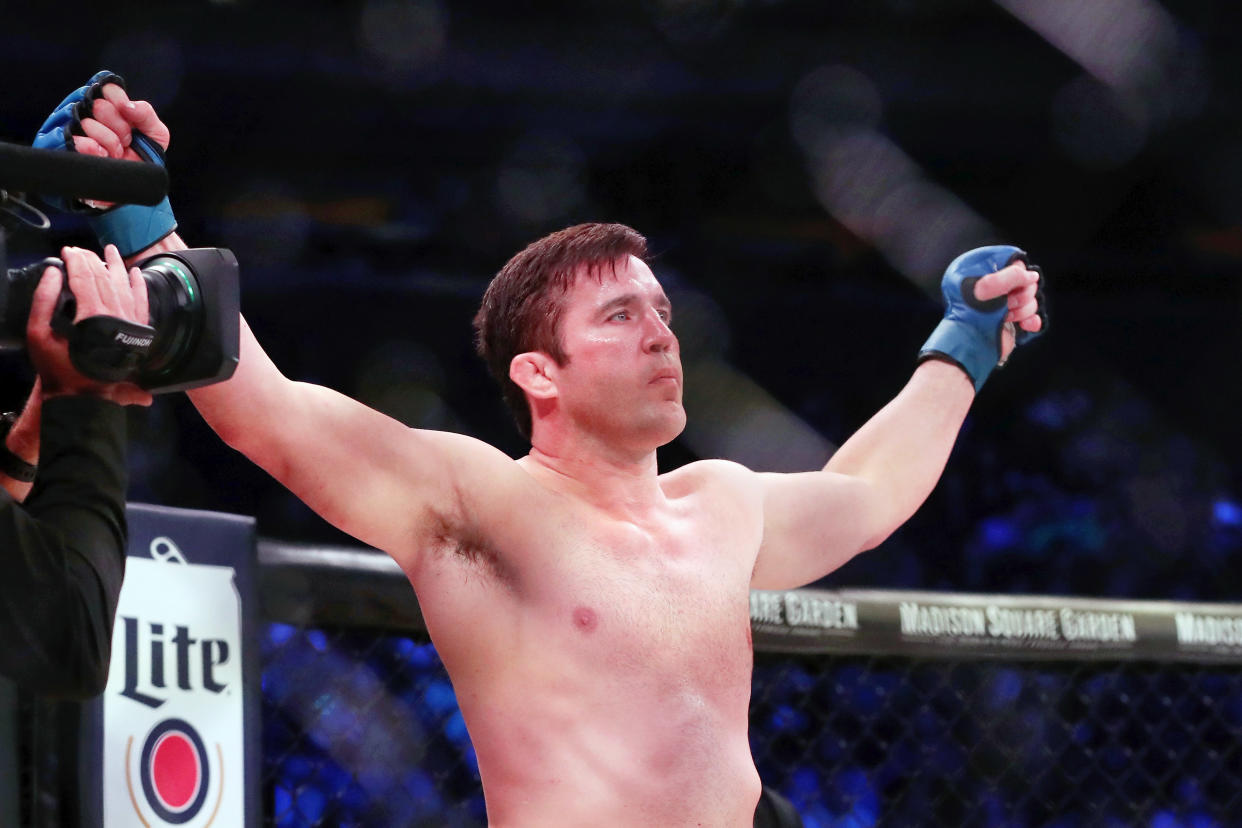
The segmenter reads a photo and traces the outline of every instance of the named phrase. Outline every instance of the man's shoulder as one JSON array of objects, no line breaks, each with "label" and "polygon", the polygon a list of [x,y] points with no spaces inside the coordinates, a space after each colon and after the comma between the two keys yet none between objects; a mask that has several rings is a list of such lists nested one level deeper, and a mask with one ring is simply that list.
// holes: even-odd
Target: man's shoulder
[{"label": "man's shoulder", "polygon": [[404,449],[417,454],[429,450],[441,452],[457,472],[473,472],[479,483],[495,479],[493,475],[500,475],[502,480],[510,473],[516,474],[521,473],[517,461],[497,447],[472,436],[454,432],[409,428],[406,433],[410,439]]},{"label": "man's shoulder", "polygon": [[[504,508],[514,503],[514,498],[536,489],[530,476],[514,458],[488,443],[468,435],[452,432],[408,429],[406,440],[394,442],[390,447],[395,465],[402,469],[412,483],[433,494],[432,501],[445,510],[464,510],[471,513],[490,512],[496,507]],[[428,480],[426,459],[434,455],[436,472]]]},{"label": "man's shoulder", "polygon": [[724,459],[704,459],[689,463],[665,473],[662,477],[669,478],[679,475],[690,477],[700,477],[704,479],[743,479],[755,477],[755,472],[747,467],[737,462]]},{"label": "man's shoulder", "polygon": [[670,495],[682,493],[686,494],[705,489],[726,488],[740,493],[758,487],[759,479],[755,472],[743,465],[732,461],[720,459],[707,459],[693,462],[661,475],[662,485]]}]

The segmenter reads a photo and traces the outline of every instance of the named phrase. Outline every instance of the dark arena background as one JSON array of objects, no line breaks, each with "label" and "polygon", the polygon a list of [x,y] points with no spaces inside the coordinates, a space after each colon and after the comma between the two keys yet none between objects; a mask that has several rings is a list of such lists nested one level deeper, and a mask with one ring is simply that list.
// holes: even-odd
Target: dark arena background
[{"label": "dark arena background", "polygon": [[[28,144],[51,107],[102,67],[123,74],[134,97],[152,101],[171,130],[171,199],[187,242],[231,247],[241,264],[243,312],[285,375],[333,387],[413,426],[470,433],[518,457],[526,450],[472,347],[470,321],[486,283],[514,251],[540,235],[579,221],[624,221],[649,237],[655,272],[672,295],[686,370],[687,431],[661,453],[662,469],[717,456],[776,471],[813,469],[902,387],[939,316],[938,277],[956,253],[985,243],[1020,244],[1046,272],[1052,328],[987,381],[933,496],[895,536],[814,586],[830,595],[889,596],[893,622],[908,589],[925,609],[990,595],[990,606],[1041,606],[1039,595],[1098,600],[1091,618],[1136,617],[1139,644],[1123,652],[992,652],[944,644],[951,613],[900,616],[904,650],[883,638],[843,646],[829,634],[791,648],[763,630],[765,598],[751,601],[757,633],[751,741],[763,781],[792,800],[807,826],[1242,826],[1242,483],[1242,10],[1220,0],[675,0],[199,2],[5,5],[0,33],[0,140]],[[131,501],[254,516],[259,537],[261,693],[261,824],[275,826],[483,825],[475,759],[450,686],[395,573],[350,568],[370,557],[214,436],[181,394],[131,412]],[[50,234],[14,233],[7,242],[10,268],[92,240],[84,222],[59,215]],[[1165,607],[1223,620],[1187,654],[1170,631],[1163,647],[1142,648],[1145,625]],[[31,373],[20,353],[0,362],[7,408],[24,398]],[[36,773],[15,791],[32,822],[43,808]],[[325,600],[315,580],[346,586],[351,602]],[[909,641],[921,635],[944,645],[922,650]]]}]

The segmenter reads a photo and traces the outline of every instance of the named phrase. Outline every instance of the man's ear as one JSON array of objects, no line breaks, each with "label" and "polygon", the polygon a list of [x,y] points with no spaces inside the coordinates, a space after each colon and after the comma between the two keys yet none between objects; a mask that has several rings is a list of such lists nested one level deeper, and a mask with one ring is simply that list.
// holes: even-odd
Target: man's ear
[{"label": "man's ear", "polygon": [[556,363],[552,358],[541,351],[520,353],[512,358],[509,368],[509,378],[527,394],[535,399],[553,399],[557,394],[555,373]]}]

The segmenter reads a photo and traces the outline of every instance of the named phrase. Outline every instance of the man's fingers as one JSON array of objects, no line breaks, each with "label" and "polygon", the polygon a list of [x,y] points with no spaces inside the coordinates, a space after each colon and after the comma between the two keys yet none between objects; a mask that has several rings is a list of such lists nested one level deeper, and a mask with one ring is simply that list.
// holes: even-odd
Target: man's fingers
[{"label": "man's fingers", "polygon": [[132,126],[159,144],[162,149],[167,150],[170,143],[170,130],[158,116],[154,108],[148,101],[133,101],[134,108],[130,120]]},{"label": "man's fingers", "polygon": [[114,106],[116,111],[129,125],[133,129],[141,132],[167,150],[170,140],[170,130],[159,118],[149,102],[140,100],[136,101],[130,99],[125,91],[115,84],[108,84],[103,87],[103,97]]},{"label": "man's fingers", "polygon": [[139,131],[160,145],[162,149],[167,150],[170,142],[170,132],[167,126],[160,120],[151,104],[142,100],[131,100],[125,90],[116,84],[107,84],[102,89],[103,100],[111,104],[118,116],[125,121],[130,129]]},{"label": "man's fingers", "polygon": [[1043,326],[1043,320],[1041,316],[1037,315],[1033,315],[1018,322],[1019,327],[1028,332],[1035,333],[1041,330]]},{"label": "man's fingers", "polygon": [[90,265],[95,257],[87,251],[72,247],[64,247],[61,258],[65,261],[68,284],[76,300],[77,311],[74,321],[93,315],[98,315],[102,306],[96,276]]},{"label": "man's fingers", "polygon": [[[96,311],[97,314],[108,315],[116,315],[121,307],[121,301],[118,294],[118,288],[114,281],[109,268],[99,257],[89,251],[83,251],[95,283],[100,300],[100,305]],[[79,318],[85,318],[84,314],[79,314]]]},{"label": "man's fingers", "polygon": [[87,155],[99,157],[109,157],[108,151],[94,139],[86,136],[80,136],[74,135],[72,137],[74,144],[74,149],[77,153]]},{"label": "man's fingers", "polygon": [[135,313],[133,320],[143,324],[150,325],[149,299],[145,280],[137,267],[132,267],[128,275],[134,306]]},{"label": "man's fingers", "polygon": [[59,268],[49,266],[44,272],[32,296],[31,308],[27,321],[27,340],[37,340],[51,335],[50,322],[63,284],[63,274]]},{"label": "man's fingers", "polygon": [[[131,139],[131,126],[120,113],[115,105],[104,97],[94,100],[91,111],[91,118],[96,121],[115,134],[123,146],[129,146]],[[108,86],[115,86],[113,83]]]},{"label": "man's fingers", "polygon": [[1038,273],[1028,270],[1023,262],[1016,262],[1000,270],[982,277],[974,285],[975,298],[981,301],[987,301],[1007,294],[1014,290],[1035,284],[1038,280]]},{"label": "man's fingers", "polygon": [[132,286],[130,276],[116,247],[111,243],[104,247],[107,281],[110,289],[116,301],[110,309],[112,314],[131,320],[136,320]]},{"label": "man's fingers", "polygon": [[62,257],[65,262],[69,286],[76,299],[77,311],[74,321],[97,315],[117,316],[146,325],[149,319],[148,297],[145,281],[137,268],[127,269],[117,248],[109,243],[104,252],[106,262],[90,251],[69,247],[63,248]]},{"label": "man's fingers", "polygon": [[117,134],[103,124],[93,118],[86,118],[81,121],[82,128],[86,135],[100,144],[107,152],[110,157],[116,159],[123,158],[125,146]]},{"label": "man's fingers", "polygon": [[1038,314],[1038,302],[1033,298],[1020,307],[1012,309],[1006,316],[1006,321],[1019,322]]},{"label": "man's fingers", "polygon": [[1035,299],[1038,289],[1038,285],[1034,284],[1030,284],[1025,287],[1010,292],[1008,296],[1007,305],[1011,311],[1028,304]]},{"label": "man's fingers", "polygon": [[114,83],[108,83],[103,86],[101,90],[102,99],[107,101],[115,107],[118,111],[122,112],[129,109],[131,102],[127,92],[121,85]]}]

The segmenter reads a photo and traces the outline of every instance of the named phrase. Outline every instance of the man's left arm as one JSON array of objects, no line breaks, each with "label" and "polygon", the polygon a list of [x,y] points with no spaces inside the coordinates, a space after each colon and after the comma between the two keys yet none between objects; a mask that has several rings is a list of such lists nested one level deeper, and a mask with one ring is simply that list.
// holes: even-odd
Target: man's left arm
[{"label": "man's left arm", "polygon": [[760,475],[764,491],[764,537],[752,579],[754,588],[773,589],[799,587],[827,575],[858,553],[877,546],[915,513],[936,485],[976,393],[992,368],[1005,362],[1017,341],[1041,331],[1046,324],[1038,269],[1028,269],[1024,258],[1005,262],[1005,258],[973,262],[974,269],[989,268],[981,275],[959,265],[970,253],[951,264],[945,276],[946,317],[920,354],[924,360],[903,390],[852,436],[819,472]]}]

